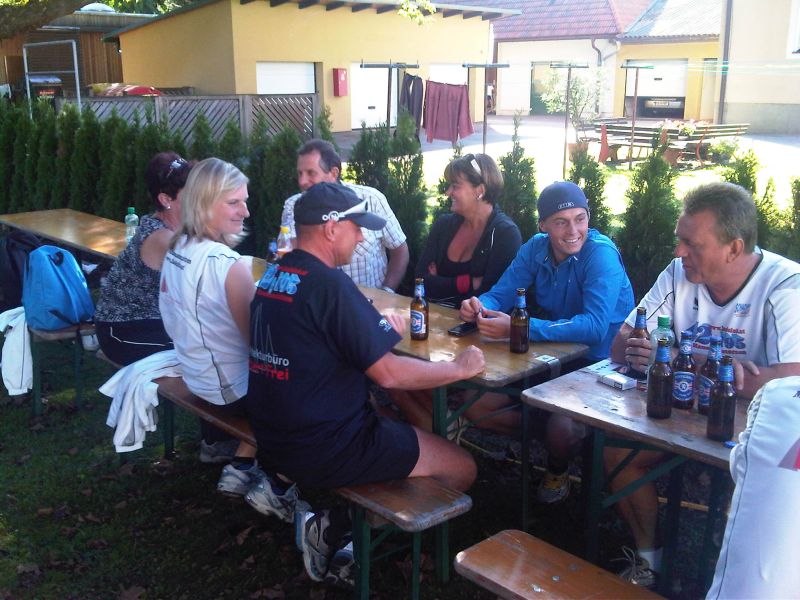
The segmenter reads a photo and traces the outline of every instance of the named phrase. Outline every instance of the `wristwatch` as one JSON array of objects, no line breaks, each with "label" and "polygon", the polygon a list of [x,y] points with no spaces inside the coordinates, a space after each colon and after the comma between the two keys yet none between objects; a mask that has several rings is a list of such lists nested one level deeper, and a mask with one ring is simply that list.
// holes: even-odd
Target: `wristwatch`
[{"label": "wristwatch", "polygon": [[379,288],[381,289],[389,293],[395,294],[395,290],[388,286],[383,285]]}]

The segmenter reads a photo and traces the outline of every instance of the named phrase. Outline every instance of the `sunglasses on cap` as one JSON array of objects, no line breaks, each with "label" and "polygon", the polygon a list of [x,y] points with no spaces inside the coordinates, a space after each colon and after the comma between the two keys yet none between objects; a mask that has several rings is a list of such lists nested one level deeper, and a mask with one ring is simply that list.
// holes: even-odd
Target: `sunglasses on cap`
[{"label": "sunglasses on cap", "polygon": [[179,158],[174,160],[170,163],[169,168],[166,174],[162,179],[162,185],[166,184],[171,179],[172,175],[178,172],[188,165],[188,161],[182,158]]},{"label": "sunglasses on cap", "polygon": [[463,159],[468,162],[468,163],[482,180],[482,171],[478,162],[474,154],[471,153],[464,156]]},{"label": "sunglasses on cap", "polygon": [[321,218],[323,222],[332,221],[337,222],[352,215],[363,214],[368,212],[368,200],[363,201],[343,211],[331,211],[326,214],[323,214]]}]

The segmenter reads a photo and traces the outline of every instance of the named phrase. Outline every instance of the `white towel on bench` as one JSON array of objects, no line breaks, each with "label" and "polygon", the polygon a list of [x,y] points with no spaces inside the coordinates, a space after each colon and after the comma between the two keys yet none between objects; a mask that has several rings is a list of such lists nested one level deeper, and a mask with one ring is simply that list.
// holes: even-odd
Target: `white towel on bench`
[{"label": "white towel on bench", "polygon": [[161,377],[182,377],[182,370],[174,350],[167,350],[151,355],[121,369],[99,388],[100,392],[112,398],[106,423],[110,427],[115,428],[113,442],[118,453],[137,450],[142,448],[146,432],[156,431],[158,417],[156,408],[158,405],[157,384],[152,381]]},{"label": "white towel on bench", "polygon": [[13,396],[24,394],[32,388],[32,361],[30,343],[30,336],[26,324],[24,308],[20,306],[0,313],[0,330],[5,338],[2,350],[2,378],[9,395]]}]

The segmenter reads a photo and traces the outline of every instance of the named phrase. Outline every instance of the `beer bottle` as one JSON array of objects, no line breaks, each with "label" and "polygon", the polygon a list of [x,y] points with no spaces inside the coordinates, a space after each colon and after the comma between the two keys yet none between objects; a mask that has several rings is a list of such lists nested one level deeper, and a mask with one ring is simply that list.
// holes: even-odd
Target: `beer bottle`
[{"label": "beer bottle", "polygon": [[529,317],[526,308],[526,292],[525,288],[517,288],[516,293],[517,294],[515,306],[510,315],[510,351],[513,353],[526,353],[529,348]]},{"label": "beer bottle", "polygon": [[[649,335],[647,328],[646,307],[638,307],[634,328],[628,338],[637,338],[648,339]],[[646,373],[634,369],[629,362],[629,375],[638,380],[646,380]]]},{"label": "beer bottle", "polygon": [[647,402],[646,408],[648,417],[658,419],[670,418],[672,407],[673,373],[670,364],[670,347],[668,338],[661,338],[658,342],[656,361],[649,370],[648,375]]},{"label": "beer bottle", "polygon": [[736,393],[733,382],[733,359],[729,356],[724,356],[718,371],[717,381],[714,385],[711,392],[707,426],[707,436],[711,439],[719,441],[729,441],[734,435],[734,422],[736,407]]},{"label": "beer bottle", "polygon": [[269,244],[266,258],[266,262],[270,264],[276,263],[279,259],[277,248],[277,244],[276,240],[272,240]]},{"label": "beer bottle", "polygon": [[429,312],[428,303],[425,298],[424,280],[418,277],[415,281],[415,290],[414,297],[410,306],[410,315],[411,329],[410,336],[412,340],[427,340],[429,331]]},{"label": "beer bottle", "polygon": [[717,375],[720,364],[722,341],[720,336],[711,336],[709,344],[708,357],[706,362],[701,369],[697,379],[698,401],[698,411],[700,414],[707,415],[709,411],[710,397],[712,388],[717,381]]},{"label": "beer bottle", "polygon": [[680,347],[679,354],[672,363],[672,367],[674,380],[672,394],[672,400],[674,408],[689,410],[693,407],[694,401],[695,375],[695,362],[692,356],[693,338],[692,331],[686,330],[681,332]]}]

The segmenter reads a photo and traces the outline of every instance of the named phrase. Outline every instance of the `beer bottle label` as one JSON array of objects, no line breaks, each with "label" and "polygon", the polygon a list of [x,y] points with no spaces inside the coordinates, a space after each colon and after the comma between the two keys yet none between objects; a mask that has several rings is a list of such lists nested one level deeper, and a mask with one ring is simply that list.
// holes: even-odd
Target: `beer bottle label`
[{"label": "beer bottle label", "polygon": [[693,373],[684,371],[674,372],[673,389],[672,394],[674,399],[681,402],[689,402],[692,401],[695,377]]},{"label": "beer bottle label", "polygon": [[525,309],[526,307],[526,297],[523,295],[519,295],[521,296],[517,296],[515,305],[517,309],[518,308]]},{"label": "beer bottle label", "polygon": [[689,355],[692,353],[692,348],[693,342],[691,338],[685,340],[681,340],[680,347],[680,351],[682,354]]},{"label": "beer bottle label", "polygon": [[426,295],[425,294],[424,284],[418,284],[416,285],[415,286],[415,297],[422,298]]},{"label": "beer bottle label", "polygon": [[410,313],[410,323],[411,333],[418,334],[425,333],[427,326],[425,320],[425,316],[424,312],[420,311],[416,311],[412,310]]},{"label": "beer bottle label", "polygon": [[663,346],[659,345],[657,349],[656,356],[656,362],[664,362],[668,363],[670,359],[670,348],[667,346]]},{"label": "beer bottle label", "polygon": [[645,329],[647,324],[646,317],[646,315],[642,315],[637,313],[637,315],[634,328],[637,329]]},{"label": "beer bottle label", "polygon": [[710,399],[711,391],[715,382],[706,376],[700,375],[697,382],[698,392],[698,406],[703,406],[708,407],[710,404]]},{"label": "beer bottle label", "polygon": [[734,380],[733,373],[733,365],[720,365],[718,373],[718,377],[719,381],[724,381],[731,382]]}]

